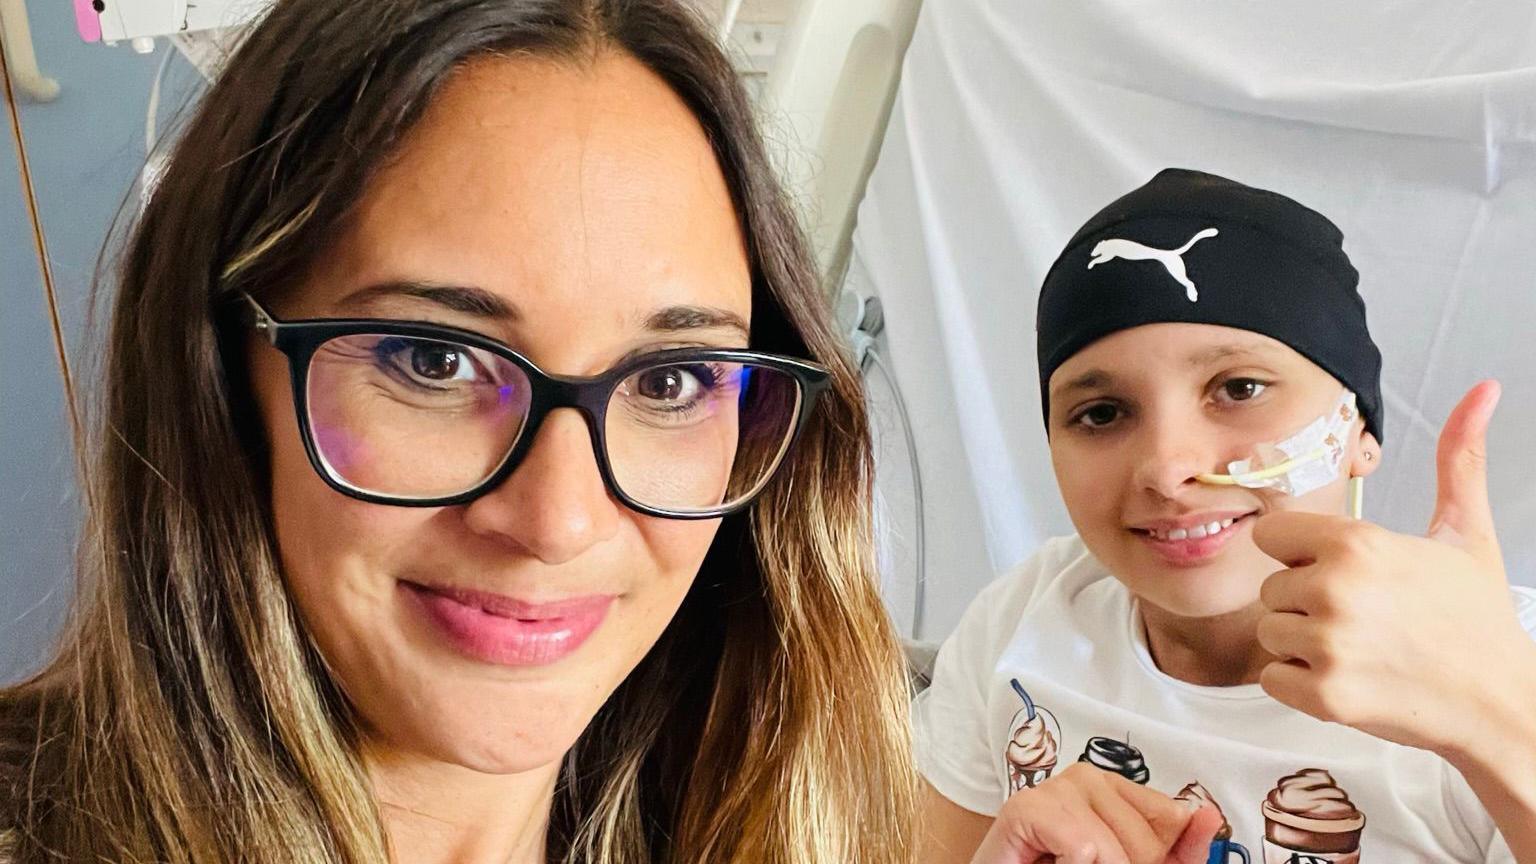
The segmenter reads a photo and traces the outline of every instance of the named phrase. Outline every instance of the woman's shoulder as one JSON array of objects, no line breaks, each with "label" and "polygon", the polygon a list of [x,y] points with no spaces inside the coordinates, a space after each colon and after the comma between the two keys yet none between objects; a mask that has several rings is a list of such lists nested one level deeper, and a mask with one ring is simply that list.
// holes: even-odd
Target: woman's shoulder
[{"label": "woman's shoulder", "polygon": [[26,694],[14,689],[0,688],[0,832],[5,829],[17,776],[21,770],[31,743],[36,740],[34,719],[30,733],[25,718],[30,712],[25,711]]},{"label": "woman's shoulder", "polygon": [[36,685],[30,683],[7,687],[0,687],[0,766],[7,766],[35,743],[39,712],[43,699]]},{"label": "woman's shoulder", "polygon": [[44,695],[40,688],[32,684],[0,689],[0,864],[9,862],[10,845],[14,840],[10,833],[15,830],[20,809],[25,804],[30,781],[38,776],[35,766],[39,756],[38,747],[41,739],[39,721]]},{"label": "woman's shoulder", "polygon": [[29,739],[35,740],[35,735],[26,736],[18,708],[18,701],[9,690],[0,689],[0,864],[10,864],[14,859],[15,832],[17,825],[16,817],[22,800],[22,778],[26,748],[23,742]]}]

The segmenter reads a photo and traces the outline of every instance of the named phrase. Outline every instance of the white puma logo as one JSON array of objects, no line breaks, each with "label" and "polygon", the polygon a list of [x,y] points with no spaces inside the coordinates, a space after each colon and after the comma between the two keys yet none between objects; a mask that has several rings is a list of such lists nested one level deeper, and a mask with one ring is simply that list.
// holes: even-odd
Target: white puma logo
[{"label": "white puma logo", "polygon": [[1088,269],[1117,258],[1128,260],[1158,260],[1174,279],[1186,288],[1187,297],[1192,302],[1198,302],[1198,291],[1194,283],[1189,279],[1181,256],[1200,240],[1219,235],[1216,228],[1208,228],[1198,232],[1183,246],[1173,250],[1166,250],[1149,247],[1131,240],[1114,238],[1101,241],[1094,247]]}]

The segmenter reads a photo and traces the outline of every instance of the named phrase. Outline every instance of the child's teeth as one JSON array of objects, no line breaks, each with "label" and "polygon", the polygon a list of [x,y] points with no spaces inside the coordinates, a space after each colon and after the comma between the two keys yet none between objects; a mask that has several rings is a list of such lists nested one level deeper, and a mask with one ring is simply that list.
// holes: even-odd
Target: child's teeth
[{"label": "child's teeth", "polygon": [[1156,529],[1148,529],[1148,533],[1155,539],[1162,541],[1175,541],[1204,539],[1218,534],[1235,523],[1235,517],[1185,529],[1180,528],[1163,531]]}]

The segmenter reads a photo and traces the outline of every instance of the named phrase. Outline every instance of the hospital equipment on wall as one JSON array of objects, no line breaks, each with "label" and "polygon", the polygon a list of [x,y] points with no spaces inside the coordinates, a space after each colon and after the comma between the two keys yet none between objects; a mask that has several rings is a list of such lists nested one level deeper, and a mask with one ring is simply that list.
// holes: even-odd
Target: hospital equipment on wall
[{"label": "hospital equipment on wall", "polygon": [[4,51],[9,77],[21,94],[36,102],[51,102],[59,94],[59,83],[40,71],[32,41],[30,24],[24,0],[0,0],[0,46]]},{"label": "hospital equipment on wall", "polygon": [[[889,390],[907,458],[914,507],[911,514],[913,545],[912,610],[907,636],[922,639],[926,601],[926,530],[921,465],[906,399],[884,349],[884,313],[879,298],[844,283],[857,210],[880,150],[900,77],[903,58],[917,22],[921,0],[800,0],[781,37],[760,103],[770,142],[785,141],[773,154],[779,159],[779,169],[798,201],[821,270],[829,286],[835,286],[836,317],[867,383],[877,371]],[[887,538],[897,532],[885,525]]]}]

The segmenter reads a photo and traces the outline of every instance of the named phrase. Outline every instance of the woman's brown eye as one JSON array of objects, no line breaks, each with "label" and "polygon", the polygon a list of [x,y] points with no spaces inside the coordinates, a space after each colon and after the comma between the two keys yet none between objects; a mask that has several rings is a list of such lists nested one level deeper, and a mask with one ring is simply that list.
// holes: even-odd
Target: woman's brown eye
[{"label": "woman's brown eye", "polygon": [[659,401],[669,401],[677,399],[684,389],[685,382],[680,370],[668,368],[650,371],[640,377],[637,389],[642,397]]},{"label": "woman's brown eye", "polygon": [[422,346],[413,351],[411,355],[412,371],[423,378],[431,380],[446,380],[454,378],[458,373],[461,360],[459,352],[450,346]]}]

